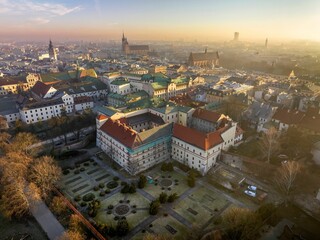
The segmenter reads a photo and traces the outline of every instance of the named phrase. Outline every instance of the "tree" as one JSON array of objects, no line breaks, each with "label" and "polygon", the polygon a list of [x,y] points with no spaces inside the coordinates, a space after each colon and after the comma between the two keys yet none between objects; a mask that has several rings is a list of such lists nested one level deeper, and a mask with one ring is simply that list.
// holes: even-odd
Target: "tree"
[{"label": "tree", "polygon": [[37,187],[32,183],[27,183],[24,179],[18,178],[19,179],[14,179],[9,183],[6,184],[2,193],[1,200],[1,211],[5,217],[10,218],[14,217],[16,218],[20,218],[24,216],[29,214],[30,209],[40,198],[40,194]]},{"label": "tree", "polygon": [[1,116],[0,117],[0,130],[7,129],[8,128],[8,124],[6,118]]},{"label": "tree", "polygon": [[195,177],[193,172],[191,171],[190,171],[187,177],[187,183],[189,187],[194,187],[195,185]]},{"label": "tree", "polygon": [[172,172],[174,170],[173,165],[173,164],[174,163],[171,162],[167,163],[167,171]]},{"label": "tree", "polygon": [[95,217],[97,215],[99,208],[100,210],[101,205],[100,201],[95,199],[96,200],[91,201],[88,206],[88,213],[90,217]]},{"label": "tree", "polygon": [[69,230],[65,232],[64,233],[59,239],[60,240],[84,240],[87,238],[84,235],[77,231],[71,230]]},{"label": "tree", "polygon": [[140,175],[138,184],[138,188],[142,189],[146,186],[147,180],[146,176],[144,175]]},{"label": "tree", "polygon": [[272,127],[268,129],[266,133],[263,134],[260,144],[261,150],[267,157],[267,162],[270,163],[270,159],[273,154],[279,149],[279,139],[280,135],[277,130],[276,128]]},{"label": "tree", "polygon": [[116,227],[116,229],[117,235],[121,237],[121,236],[125,236],[129,231],[129,225],[126,219],[122,219],[118,221]]},{"label": "tree", "polygon": [[286,163],[282,164],[282,166],[278,169],[277,174],[275,180],[277,185],[282,192],[285,193],[286,196],[288,196],[293,186],[298,173],[299,173],[301,169],[301,164],[300,166],[299,162],[293,161],[287,161]]},{"label": "tree", "polygon": [[128,190],[129,193],[132,194],[136,192],[136,187],[134,183],[131,183]]},{"label": "tree", "polygon": [[159,200],[155,200],[150,203],[149,212],[150,215],[156,215],[158,212],[160,207],[160,203]]},{"label": "tree", "polygon": [[159,200],[161,204],[167,203],[166,202],[168,197],[166,193],[164,192],[162,192],[159,196]]},{"label": "tree", "polygon": [[167,170],[167,163],[164,162],[161,166],[161,171],[162,171],[166,172]]},{"label": "tree", "polygon": [[30,169],[29,180],[37,185],[41,191],[42,198],[43,197],[47,197],[47,194],[52,191],[56,183],[57,183],[61,176],[61,170],[56,164],[52,158],[52,157],[45,156],[35,160]]},{"label": "tree", "polygon": [[76,232],[77,232],[84,235],[84,226],[80,217],[76,214],[72,214],[70,217],[69,224],[69,230]]},{"label": "tree", "polygon": [[10,144],[9,140],[11,137],[11,135],[6,132],[1,132],[0,135],[0,149],[3,154],[8,148],[9,142]]},{"label": "tree", "polygon": [[29,147],[34,144],[40,141],[38,139],[35,135],[31,134],[33,133],[21,132],[16,135],[13,140],[9,147],[8,151],[15,152],[23,152],[27,154],[33,154],[35,153],[35,149],[30,149]]},{"label": "tree", "polygon": [[248,209],[242,208],[233,207],[233,208],[228,209],[222,218],[222,225],[223,225],[225,229],[225,233],[227,234],[227,239],[256,239],[256,234],[257,230],[261,227],[261,222],[259,218],[256,214]]},{"label": "tree", "polygon": [[167,201],[170,203],[174,202],[178,197],[177,193],[173,193],[169,195]]},{"label": "tree", "polygon": [[66,201],[65,201],[63,197],[55,196],[54,196],[51,202],[50,207],[54,213],[55,212],[58,215],[60,215],[66,212],[68,208],[67,207]]}]

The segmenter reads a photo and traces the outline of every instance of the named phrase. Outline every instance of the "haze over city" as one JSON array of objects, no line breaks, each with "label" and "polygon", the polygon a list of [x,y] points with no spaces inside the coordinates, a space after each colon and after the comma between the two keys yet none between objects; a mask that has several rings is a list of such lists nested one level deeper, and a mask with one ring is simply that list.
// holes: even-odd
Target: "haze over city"
[{"label": "haze over city", "polygon": [[0,40],[46,40],[50,37],[59,40],[117,40],[123,31],[133,40],[165,40],[204,41],[230,41],[233,37],[233,32],[240,32],[240,39],[244,41],[253,41],[268,38],[274,41],[295,40],[320,40],[320,33],[315,28],[320,22],[320,1],[313,0],[256,1],[252,0],[240,1],[229,1],[205,0],[201,1],[179,0],[152,1],[142,0],[132,1],[128,0],[112,1],[95,0],[91,1],[62,0],[58,1],[46,0],[42,1],[30,0],[19,0],[15,1],[5,0],[0,0],[0,21],[1,33]]}]

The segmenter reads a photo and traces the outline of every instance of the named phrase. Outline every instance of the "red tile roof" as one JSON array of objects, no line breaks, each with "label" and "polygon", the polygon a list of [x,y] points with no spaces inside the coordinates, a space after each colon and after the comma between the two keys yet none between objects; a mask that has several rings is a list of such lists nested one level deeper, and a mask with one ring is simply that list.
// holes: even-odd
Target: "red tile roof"
[{"label": "red tile roof", "polygon": [[101,121],[107,119],[108,117],[102,114],[100,114],[97,116],[97,120]]},{"label": "red tile roof", "polygon": [[181,140],[197,147],[201,149],[206,150],[210,149],[215,146],[221,143],[223,143],[223,140],[219,132],[215,132],[209,133],[207,134],[188,127],[182,126],[184,125],[175,124],[173,130],[173,137],[175,137]]},{"label": "red tile roof", "polygon": [[36,83],[31,90],[34,93],[40,97],[41,97],[45,96],[51,87],[51,86],[44,83],[40,81],[37,81]]},{"label": "red tile roof", "polygon": [[137,132],[123,124],[118,120],[112,120],[110,117],[100,128],[100,130],[107,134],[121,143],[127,147],[132,148],[141,141],[137,133]]},{"label": "red tile roof", "polygon": [[193,114],[193,117],[201,119],[206,121],[213,122],[217,122],[221,116],[221,114],[216,112],[214,112],[207,110],[199,108],[198,109],[197,108]]},{"label": "red tile roof", "polygon": [[273,119],[280,121],[281,123],[290,124],[296,124],[300,123],[305,114],[306,113],[300,112],[302,111],[289,110],[285,108],[280,109],[278,108],[275,113],[273,117]]}]

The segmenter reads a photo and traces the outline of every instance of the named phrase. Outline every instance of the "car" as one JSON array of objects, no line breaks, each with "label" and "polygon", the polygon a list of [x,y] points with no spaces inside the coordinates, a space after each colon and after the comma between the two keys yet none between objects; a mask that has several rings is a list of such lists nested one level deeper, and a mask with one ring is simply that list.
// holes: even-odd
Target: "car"
[{"label": "car", "polygon": [[245,190],[244,193],[249,196],[254,197],[256,197],[256,193],[254,192],[249,190]]},{"label": "car", "polygon": [[281,162],[282,166],[283,165],[287,164],[288,161],[286,160],[282,161]]},{"label": "car", "polygon": [[257,189],[257,187],[253,185],[249,185],[248,188],[250,190],[255,192]]},{"label": "car", "polygon": [[280,159],[288,159],[288,156],[284,154],[279,154],[278,157]]}]

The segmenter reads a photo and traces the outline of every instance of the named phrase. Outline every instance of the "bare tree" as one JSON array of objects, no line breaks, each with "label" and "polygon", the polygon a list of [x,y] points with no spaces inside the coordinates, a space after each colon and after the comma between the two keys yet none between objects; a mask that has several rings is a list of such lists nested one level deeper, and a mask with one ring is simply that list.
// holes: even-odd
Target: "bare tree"
[{"label": "bare tree", "polygon": [[1,204],[1,211],[7,218],[15,217],[19,218],[29,213],[31,207],[36,201],[40,200],[39,190],[35,184],[24,181],[24,179],[18,178],[20,179],[13,180],[5,185],[5,189],[2,193]]},{"label": "bare tree", "polygon": [[301,169],[301,166],[299,162],[293,161],[289,161],[285,163],[278,169],[277,174],[275,180],[280,190],[286,194],[286,196],[288,196],[294,184],[296,178]]},{"label": "bare tree", "polygon": [[262,151],[267,157],[267,162],[270,163],[270,158],[279,148],[279,139],[280,135],[277,130],[276,128],[272,127],[268,129],[266,133],[263,134],[262,141],[261,139],[260,146]]},{"label": "bare tree", "polygon": [[68,207],[67,209],[67,204],[63,197],[55,196],[52,200],[50,206],[50,207],[52,210],[54,212],[59,215],[67,211]]},{"label": "bare tree", "polygon": [[34,161],[30,168],[30,173],[28,177],[29,181],[34,183],[38,186],[41,191],[41,196],[43,197],[47,197],[47,194],[52,191],[53,187],[57,183],[61,176],[61,170],[56,164],[52,157],[44,156]]},{"label": "bare tree", "polygon": [[65,232],[64,233],[59,239],[60,240],[84,240],[87,238],[84,235],[77,231],[71,230],[69,230]]},{"label": "bare tree", "polygon": [[8,149],[8,151],[13,152],[23,152],[27,154],[33,154],[35,151],[35,149],[30,149],[29,146],[38,142],[39,142],[38,138],[34,135],[30,133],[22,132],[20,133],[18,133],[14,138],[14,139],[10,145],[10,149]]},{"label": "bare tree", "polygon": [[234,207],[227,210],[225,214],[223,215],[222,220],[222,224],[225,228],[225,234],[227,234],[228,239],[256,239],[255,235],[260,227],[260,220],[254,212],[248,209],[244,208],[242,208]]},{"label": "bare tree", "polygon": [[7,129],[8,128],[8,124],[6,118],[2,116],[0,116],[0,130]]}]

